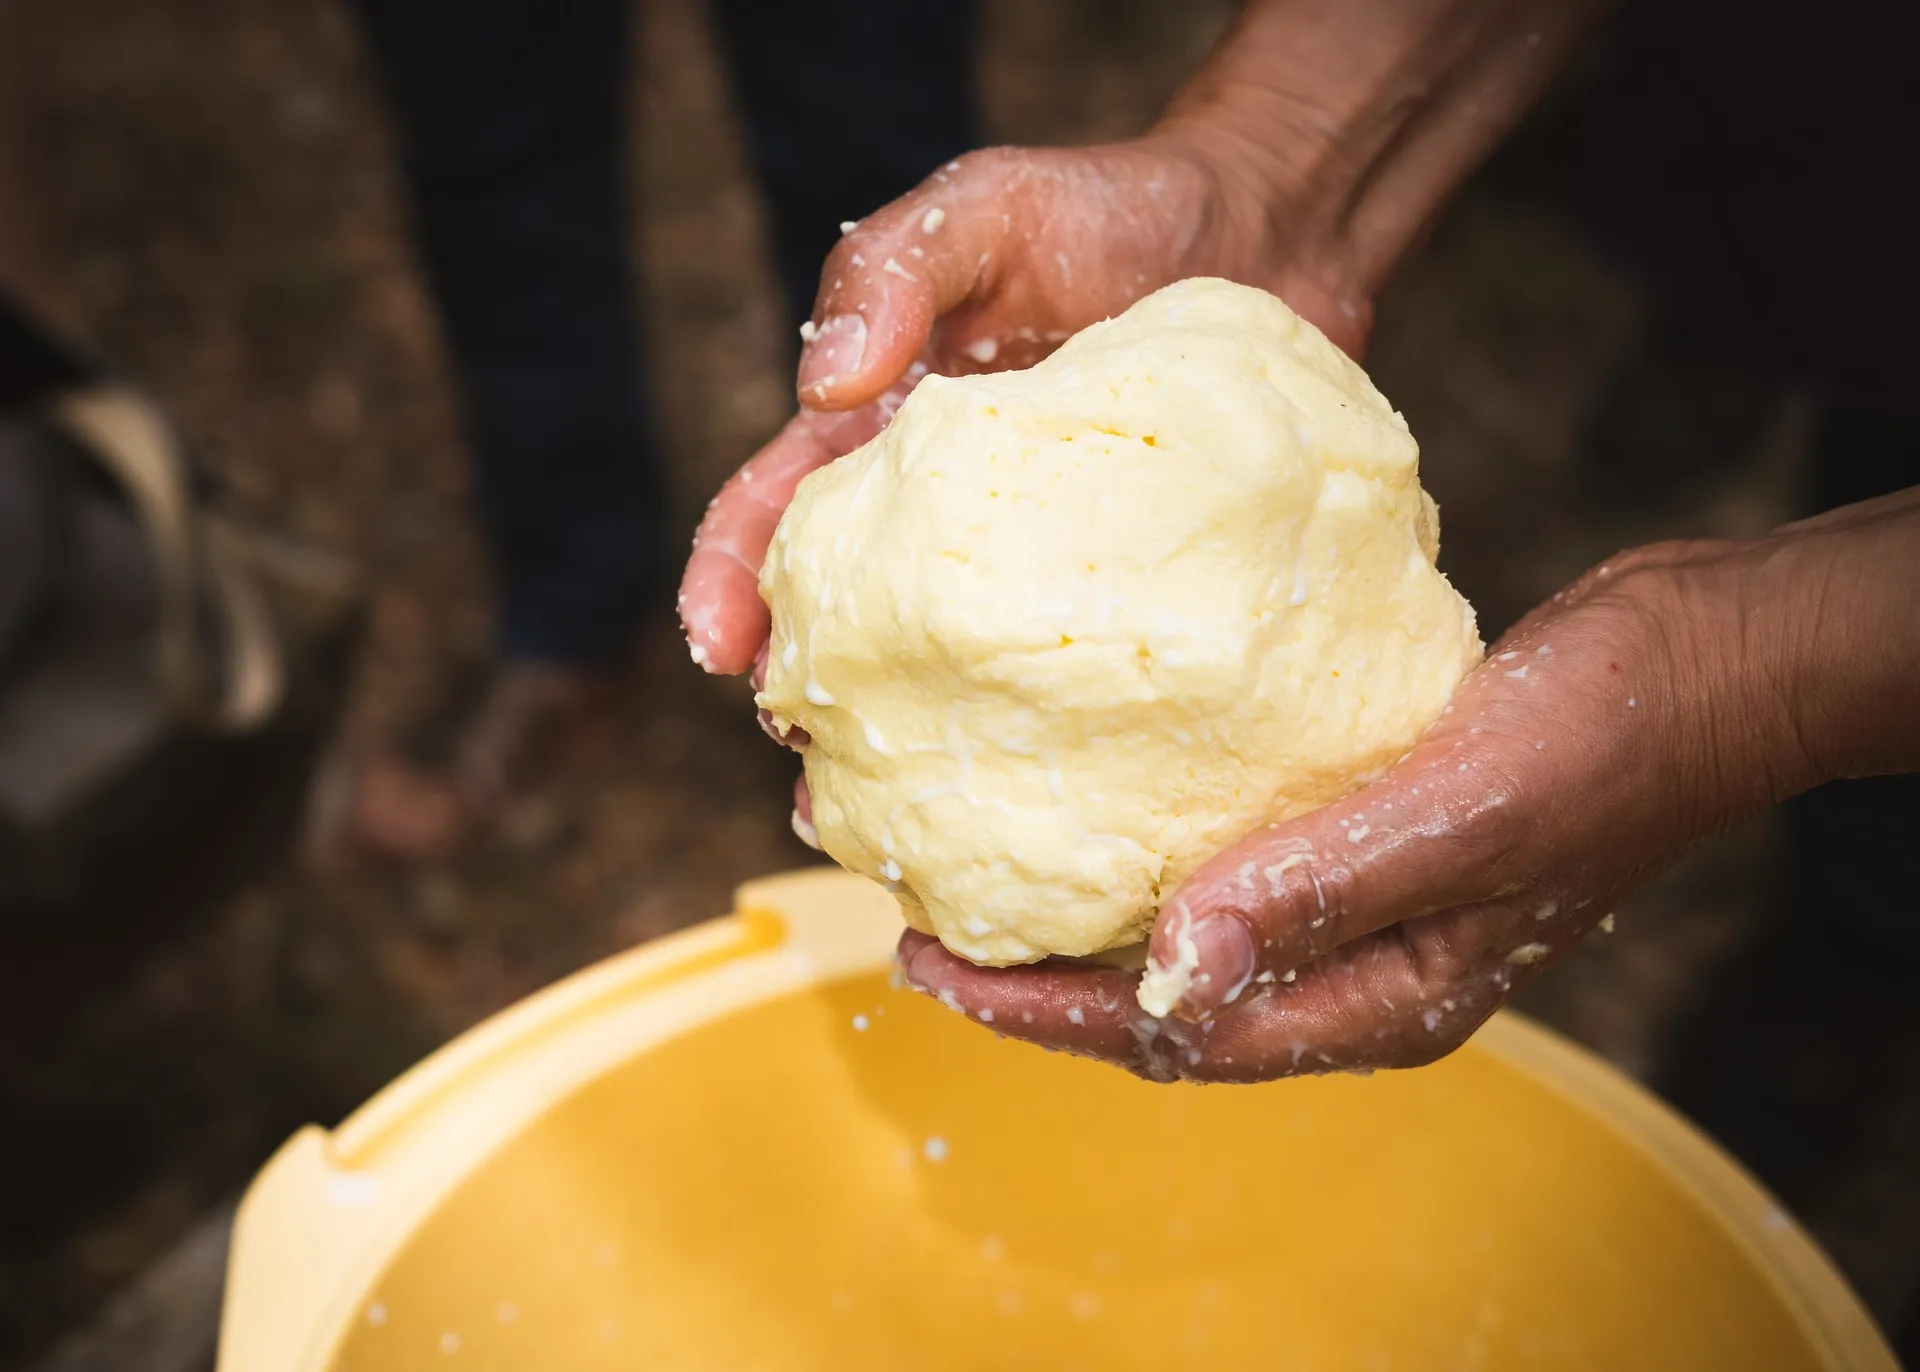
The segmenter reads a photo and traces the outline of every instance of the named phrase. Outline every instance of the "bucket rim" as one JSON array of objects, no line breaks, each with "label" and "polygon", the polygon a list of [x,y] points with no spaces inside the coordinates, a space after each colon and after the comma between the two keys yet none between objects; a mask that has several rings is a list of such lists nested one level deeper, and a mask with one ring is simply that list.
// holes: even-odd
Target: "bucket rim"
[{"label": "bucket rim", "polygon": [[[585,967],[478,1023],[396,1078],[331,1131],[308,1125],[288,1140],[259,1173],[238,1206],[230,1255],[216,1372],[326,1372],[372,1287],[420,1224],[463,1180],[558,1102],[637,1055],[705,1024],[770,999],[889,966],[900,925],[895,903],[882,887],[837,869],[816,866],[747,883],[736,892],[733,911]],[[1742,1165],[1666,1102],[1591,1051],[1513,1010],[1493,1016],[1459,1051],[1487,1053],[1635,1147],[1715,1220],[1767,1280],[1832,1372],[1900,1372],[1899,1365],[1863,1303],[1822,1248]]]}]

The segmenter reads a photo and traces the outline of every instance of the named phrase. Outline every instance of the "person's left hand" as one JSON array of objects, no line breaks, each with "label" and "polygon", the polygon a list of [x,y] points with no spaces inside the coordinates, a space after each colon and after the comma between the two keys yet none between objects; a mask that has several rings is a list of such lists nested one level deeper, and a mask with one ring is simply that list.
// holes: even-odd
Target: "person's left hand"
[{"label": "person's left hand", "polygon": [[[679,608],[694,661],[712,673],[746,671],[769,633],[769,615],[758,593],[758,572],[779,520],[803,477],[875,437],[928,370],[949,375],[1031,366],[1073,334],[1171,282],[1194,276],[1223,276],[1274,291],[1348,353],[1358,356],[1370,325],[1372,282],[1354,277],[1353,251],[1323,238],[1337,219],[1261,164],[1246,164],[1243,143],[1188,121],[1114,145],[1074,148],[992,148],[971,153],[937,170],[917,188],[852,225],[827,259],[796,382],[801,411],[724,486],[701,521],[682,584]],[[1330,156],[1318,124],[1295,130],[1285,143],[1290,158],[1308,164]]]},{"label": "person's left hand", "polygon": [[904,935],[898,956],[908,983],[1010,1036],[1108,1061],[1155,1080],[1252,1081],[1297,1074],[1420,1065],[1455,1049],[1519,984],[1559,958],[1608,914],[1611,902],[1698,842],[1806,782],[1782,743],[1781,709],[1763,686],[1769,661],[1744,609],[1741,576],[1761,553],[1751,544],[1696,543],[1649,546],[1597,569],[1516,626],[1459,687],[1447,712],[1389,775],[1334,805],[1252,834],[1199,869],[1163,907],[1149,944],[1152,966],[1192,973],[1185,993],[1168,1018],[1151,1017],[1136,1002],[1137,975],[1105,966],[1057,962],[1002,969],[977,968],[917,932]]}]

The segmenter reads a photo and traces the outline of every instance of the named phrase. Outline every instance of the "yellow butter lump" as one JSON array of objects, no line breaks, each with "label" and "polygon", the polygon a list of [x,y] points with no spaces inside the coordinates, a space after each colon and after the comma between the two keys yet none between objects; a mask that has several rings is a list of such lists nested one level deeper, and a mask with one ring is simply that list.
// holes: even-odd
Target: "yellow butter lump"
[{"label": "yellow butter lump", "polygon": [[1419,483],[1417,443],[1362,369],[1271,294],[1221,280],[1192,278],[1157,291],[1025,371],[924,380],[875,440],[805,479],[771,543],[760,582],[774,625],[762,706],[812,735],[805,762],[815,829],[829,856],[892,889],[907,921],[978,964],[1000,965],[1113,950],[1145,938],[1162,900],[1208,857],[1253,828],[1322,806],[1376,777],[1414,743],[1482,653],[1471,608],[1437,569],[1438,513]]}]

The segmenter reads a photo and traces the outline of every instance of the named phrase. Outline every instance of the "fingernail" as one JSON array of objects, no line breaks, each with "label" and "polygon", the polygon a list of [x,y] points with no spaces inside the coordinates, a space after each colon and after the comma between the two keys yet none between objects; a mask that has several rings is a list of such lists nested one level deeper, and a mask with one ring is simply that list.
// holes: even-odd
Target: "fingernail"
[{"label": "fingernail", "polygon": [[796,807],[791,814],[791,826],[797,837],[810,848],[816,851],[823,851],[817,831],[811,820]]},{"label": "fingernail", "polygon": [[1201,1019],[1238,997],[1255,974],[1255,954],[1250,935],[1241,920],[1226,915],[1200,923],[1191,930],[1193,968],[1188,985],[1174,1013],[1187,1019]]},{"label": "fingernail", "polygon": [[867,337],[866,321],[857,314],[843,314],[834,317],[815,329],[802,354],[798,371],[798,388],[803,401],[824,399],[828,388],[857,371],[863,361]]}]

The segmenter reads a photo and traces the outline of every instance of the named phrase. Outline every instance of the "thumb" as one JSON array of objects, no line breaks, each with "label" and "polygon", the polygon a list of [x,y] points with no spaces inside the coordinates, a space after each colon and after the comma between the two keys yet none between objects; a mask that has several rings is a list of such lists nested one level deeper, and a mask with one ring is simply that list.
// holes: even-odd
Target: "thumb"
[{"label": "thumb", "polygon": [[892,385],[927,348],[936,319],[970,296],[1009,230],[1004,179],[995,169],[997,153],[989,150],[951,162],[911,192],[849,228],[824,265],[813,318],[806,326],[797,382],[800,403],[814,409],[845,410],[870,402]]},{"label": "thumb", "polygon": [[1205,1019],[1254,983],[1290,979],[1294,969],[1354,939],[1420,916],[1490,898],[1523,875],[1509,777],[1497,745],[1469,760],[1449,742],[1430,739],[1381,781],[1306,816],[1259,830],[1211,859],[1191,876],[1162,911],[1150,940],[1148,970],[1140,985],[1140,1003],[1150,1014]]}]

